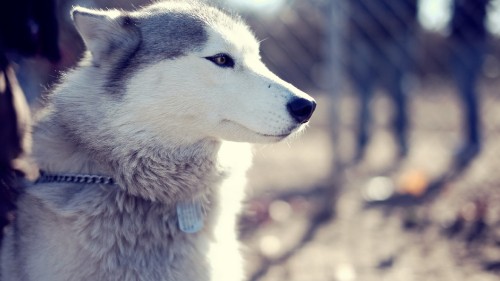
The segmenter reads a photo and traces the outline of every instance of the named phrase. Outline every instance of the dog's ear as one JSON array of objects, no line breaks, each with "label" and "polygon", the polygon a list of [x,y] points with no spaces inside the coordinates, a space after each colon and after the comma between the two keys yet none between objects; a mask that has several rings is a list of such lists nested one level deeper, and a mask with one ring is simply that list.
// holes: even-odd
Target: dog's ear
[{"label": "dog's ear", "polygon": [[117,10],[107,10],[109,11],[94,10],[81,7],[75,7],[72,11],[72,18],[76,27],[92,57],[92,62],[98,66],[107,59],[114,57],[114,52],[129,47],[138,43],[140,37],[138,28],[136,28],[133,19],[124,13]]}]

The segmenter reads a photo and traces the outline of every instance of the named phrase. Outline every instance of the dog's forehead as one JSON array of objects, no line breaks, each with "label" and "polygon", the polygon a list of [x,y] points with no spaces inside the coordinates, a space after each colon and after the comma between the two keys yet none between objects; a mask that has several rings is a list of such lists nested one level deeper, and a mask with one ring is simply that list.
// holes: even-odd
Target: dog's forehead
[{"label": "dog's forehead", "polygon": [[138,19],[137,23],[142,35],[142,50],[146,50],[152,53],[160,54],[167,58],[173,58],[182,55],[188,51],[199,48],[207,41],[207,33],[205,29],[205,24],[199,18],[185,10],[172,9],[168,7],[157,7],[153,9],[148,9],[135,14]]},{"label": "dog's forehead", "polygon": [[149,7],[136,14],[140,19],[139,23],[143,36],[143,44],[148,45],[147,49],[162,53],[168,57],[175,57],[181,55],[187,51],[199,49],[205,46],[210,36],[219,37],[225,44],[230,46],[234,49],[245,49],[249,52],[258,52],[258,43],[250,29],[237,17],[230,15],[215,8],[201,4],[193,5],[188,2],[164,2]]}]

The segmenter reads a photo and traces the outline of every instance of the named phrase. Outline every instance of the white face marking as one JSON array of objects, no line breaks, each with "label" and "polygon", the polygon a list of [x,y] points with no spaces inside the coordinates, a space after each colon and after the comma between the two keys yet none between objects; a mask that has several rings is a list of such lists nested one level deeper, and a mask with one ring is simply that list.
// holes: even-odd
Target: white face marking
[{"label": "white face marking", "polygon": [[[299,97],[312,99],[304,93],[279,78],[267,69],[260,60],[258,43],[244,25],[236,25],[230,27],[212,27],[208,30],[209,38],[204,49],[173,60],[161,61],[138,72],[128,83],[126,99],[123,108],[140,125],[157,136],[168,136],[182,137],[187,143],[208,137],[233,141],[254,142],[274,142],[282,139],[302,127],[289,113],[286,105],[293,99]],[[234,67],[221,67],[206,58],[218,54],[227,54],[235,61]]]}]

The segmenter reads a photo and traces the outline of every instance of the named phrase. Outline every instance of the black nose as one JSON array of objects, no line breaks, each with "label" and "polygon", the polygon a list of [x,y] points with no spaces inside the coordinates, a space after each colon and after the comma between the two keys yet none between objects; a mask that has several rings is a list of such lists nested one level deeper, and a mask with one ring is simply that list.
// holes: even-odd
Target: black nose
[{"label": "black nose", "polygon": [[287,104],[287,108],[292,117],[298,122],[300,123],[304,123],[308,121],[312,115],[315,109],[316,105],[315,101],[302,98],[296,98]]}]

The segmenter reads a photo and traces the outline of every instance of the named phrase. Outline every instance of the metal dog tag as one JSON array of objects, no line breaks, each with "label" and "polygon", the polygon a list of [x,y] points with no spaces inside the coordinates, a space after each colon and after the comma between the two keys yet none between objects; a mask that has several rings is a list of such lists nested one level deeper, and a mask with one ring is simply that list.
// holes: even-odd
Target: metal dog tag
[{"label": "metal dog tag", "polygon": [[188,201],[186,202],[181,202],[176,205],[178,222],[180,230],[186,233],[195,233],[201,230],[204,225],[202,208],[199,202]]}]

